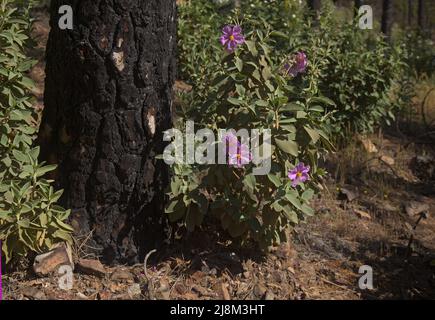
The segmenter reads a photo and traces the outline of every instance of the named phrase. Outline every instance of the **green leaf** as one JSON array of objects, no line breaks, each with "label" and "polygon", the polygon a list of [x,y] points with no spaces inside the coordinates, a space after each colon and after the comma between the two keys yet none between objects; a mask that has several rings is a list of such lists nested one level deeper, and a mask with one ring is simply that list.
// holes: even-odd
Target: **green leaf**
[{"label": "green leaf", "polygon": [[67,231],[59,229],[60,230],[56,230],[53,234],[53,238],[57,238],[65,241],[69,243],[72,243],[72,239],[71,234]]},{"label": "green leaf", "polygon": [[244,186],[252,191],[254,191],[255,190],[256,180],[255,176],[251,174],[244,176],[243,182]]},{"label": "green leaf", "polygon": [[312,208],[305,204],[303,204],[301,208],[301,211],[308,216],[313,216],[315,212],[314,211]]},{"label": "green leaf", "polygon": [[322,106],[316,105],[309,108],[310,111],[319,112],[321,113],[324,112],[324,108]]},{"label": "green leaf", "polygon": [[226,100],[230,103],[234,105],[239,106],[243,104],[244,102],[245,101],[241,100],[231,97],[230,97]]},{"label": "green leaf", "polygon": [[302,194],[301,198],[306,201],[310,201],[313,197],[314,195],[314,191],[312,189],[308,189]]},{"label": "green leaf", "polygon": [[24,164],[24,163],[28,163],[29,159],[27,155],[26,155],[20,151],[16,150],[13,150],[12,153],[14,155],[15,159]]},{"label": "green leaf", "polygon": [[302,205],[299,199],[298,200],[298,195],[296,191],[295,190],[291,190],[286,193],[285,197],[291,204],[297,208],[297,209],[302,210]]},{"label": "green leaf", "polygon": [[179,200],[173,200],[175,201],[171,201],[169,205],[165,208],[165,213],[173,213],[175,210],[177,203],[178,205]]},{"label": "green leaf", "polygon": [[317,143],[320,138],[320,134],[315,130],[307,126],[304,126],[305,131],[306,131],[312,140],[312,141],[314,144]]},{"label": "green leaf", "polygon": [[296,103],[290,103],[283,106],[279,109],[279,112],[292,112],[301,111],[305,110],[304,106]]},{"label": "green leaf", "polygon": [[254,70],[252,74],[252,77],[259,81],[261,81],[261,76],[259,70]]},{"label": "green leaf", "polygon": [[246,91],[246,90],[242,85],[238,84],[236,84],[236,91],[239,96],[243,97],[245,95]]},{"label": "green leaf", "polygon": [[264,80],[268,81],[272,76],[272,73],[270,67],[266,66],[268,67],[264,67],[262,71],[262,75],[264,79]]},{"label": "green leaf", "polygon": [[289,205],[285,205],[283,208],[283,212],[285,216],[290,222],[295,224],[299,223],[298,215],[297,214]]},{"label": "green leaf", "polygon": [[43,176],[44,175],[48,172],[54,171],[57,167],[57,165],[46,165],[48,166],[41,167],[36,170],[36,176],[39,177]]},{"label": "green leaf", "polygon": [[318,96],[320,97],[313,97],[310,102],[314,102],[321,103],[332,106],[336,106],[336,103],[332,100],[328,98],[323,96]]},{"label": "green leaf", "polygon": [[267,175],[268,178],[277,188],[281,186],[282,185],[281,180],[276,174],[272,174],[272,173]]},{"label": "green leaf", "polygon": [[242,72],[243,68],[243,61],[238,57],[235,58],[235,63],[236,67],[239,72]]},{"label": "green leaf", "polygon": [[30,227],[30,223],[29,219],[21,219],[17,221],[17,225],[23,228],[28,228]]},{"label": "green leaf", "polygon": [[253,41],[248,40],[247,42],[246,40],[246,44],[248,48],[248,49],[253,56],[256,57],[258,55],[258,51],[256,47],[255,42]]},{"label": "green leaf", "polygon": [[254,103],[258,106],[263,107],[268,107],[269,105],[269,103],[267,101],[263,100],[258,100]]},{"label": "green leaf", "polygon": [[287,40],[289,39],[288,35],[285,34],[285,33],[278,31],[272,31],[270,34],[271,37],[275,37],[280,38]]},{"label": "green leaf", "polygon": [[307,117],[307,113],[304,111],[297,111],[296,116],[297,119],[305,119]]},{"label": "green leaf", "polygon": [[40,152],[40,148],[38,147],[34,148],[29,152],[29,154],[30,158],[35,162],[37,162],[39,155]]},{"label": "green leaf", "polygon": [[298,146],[297,142],[288,140],[282,140],[275,138],[275,141],[278,147],[283,151],[296,157],[299,155]]}]

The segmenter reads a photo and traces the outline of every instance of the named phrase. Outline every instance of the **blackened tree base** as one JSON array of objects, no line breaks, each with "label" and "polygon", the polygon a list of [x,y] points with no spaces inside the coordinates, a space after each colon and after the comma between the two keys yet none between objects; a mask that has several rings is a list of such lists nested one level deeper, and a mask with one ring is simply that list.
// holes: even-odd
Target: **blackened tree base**
[{"label": "blackened tree base", "polygon": [[[154,158],[164,150],[162,132],[171,127],[172,89],[175,71],[176,19],[176,9],[175,0],[51,0],[51,29],[47,49],[45,105],[39,137],[42,159],[59,165],[55,177],[59,187],[65,189],[61,204],[73,210],[70,221],[78,234],[87,235],[92,231],[92,236],[86,247],[95,250],[104,257],[106,262],[134,263],[143,258],[147,251],[156,247],[162,241],[164,220],[164,189],[168,182],[168,172],[163,162]],[[74,17],[73,30],[60,30],[58,23],[60,16],[59,7],[66,4],[72,6]]]}]

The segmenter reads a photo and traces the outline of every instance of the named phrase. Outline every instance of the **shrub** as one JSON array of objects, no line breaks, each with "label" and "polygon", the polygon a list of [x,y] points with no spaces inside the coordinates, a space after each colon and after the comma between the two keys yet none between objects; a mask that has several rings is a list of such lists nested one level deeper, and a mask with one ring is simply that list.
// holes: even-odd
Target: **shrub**
[{"label": "shrub", "polygon": [[334,113],[330,124],[332,133],[336,136],[345,137],[352,133],[359,133],[370,132],[382,124],[390,124],[395,117],[396,107],[390,98],[391,91],[403,68],[401,50],[386,43],[381,35],[374,33],[369,30],[360,30],[355,21],[342,23],[335,20],[332,16],[332,11],[326,11],[321,19],[319,28],[306,33],[302,38],[314,38],[319,40],[319,47],[328,48],[327,54],[324,58],[326,62],[319,74],[319,88],[321,93],[333,100],[337,104],[328,110]]},{"label": "shrub", "polygon": [[[294,63],[286,56],[274,56],[274,49],[276,32],[267,23],[263,23],[263,28],[257,28],[246,35],[246,43],[240,46],[233,52],[224,54],[222,47],[218,51],[222,58],[220,63],[212,64],[208,71],[210,85],[206,91],[193,91],[185,120],[192,119],[202,128],[219,129],[259,129],[261,133],[270,128],[272,137],[271,143],[272,147],[271,172],[267,175],[254,175],[251,171],[253,164],[243,166],[221,165],[175,165],[169,194],[170,200],[167,210],[171,221],[184,220],[188,230],[192,231],[203,222],[205,216],[220,219],[223,228],[228,231],[231,236],[243,239],[254,239],[263,248],[285,241],[285,231],[288,226],[293,226],[314,213],[309,204],[318,188],[318,178],[325,173],[316,163],[329,144],[327,135],[322,126],[323,120],[328,117],[323,106],[327,104],[334,104],[328,99],[317,95],[316,83],[309,74],[316,74],[319,63],[314,56],[310,61],[308,75],[299,74],[295,77],[289,76],[285,65]],[[310,180],[295,185],[288,176],[290,171],[294,170],[303,163],[310,165],[309,173]],[[244,28],[257,23],[245,19]],[[208,41],[213,42],[218,38],[217,31]]]},{"label": "shrub", "polygon": [[281,52],[288,52],[290,37],[278,37],[287,34],[294,34],[303,27],[304,8],[298,0],[271,1],[265,0],[257,0],[241,1],[240,11],[232,10],[231,1],[219,1],[197,0],[179,6],[178,13],[178,43],[179,77],[194,85],[196,90],[208,89],[206,84],[209,77],[209,70],[213,70],[212,64],[219,63],[221,57],[219,43],[214,40],[216,36],[216,30],[221,29],[231,17],[238,14],[254,30],[257,25],[260,29],[266,23],[275,31],[275,39],[274,50]]},{"label": "shrub", "polygon": [[54,191],[50,181],[43,178],[44,174],[54,169],[54,166],[46,166],[42,163],[38,163],[39,148],[31,148],[37,129],[37,125],[32,100],[28,92],[33,86],[33,82],[26,76],[26,72],[34,65],[34,61],[26,57],[24,49],[29,39],[28,34],[30,22],[28,5],[24,5],[25,1],[0,0],[0,63],[0,198],[0,238],[7,262],[14,257],[24,256],[29,250],[38,252],[51,248],[54,243],[61,241],[70,241],[72,228],[63,222],[70,213],[56,204],[63,191]]},{"label": "shrub", "polygon": [[[369,132],[381,124],[390,124],[398,110],[391,98],[391,91],[402,72],[404,65],[404,54],[399,46],[393,47],[386,43],[381,35],[375,31],[359,29],[356,20],[349,22],[335,17],[335,8],[327,2],[319,24],[315,28],[307,17],[305,6],[298,1],[287,0],[283,1],[249,0],[242,3],[240,19],[252,29],[261,28],[266,22],[273,31],[274,45],[274,59],[287,53],[302,50],[310,54],[318,56],[319,65],[315,74],[310,74],[317,83],[319,92],[336,103],[328,107],[328,111],[333,112],[333,117],[329,118],[329,130],[334,136],[343,138],[354,132]],[[220,12],[213,3],[198,1],[191,5],[182,7],[180,19],[180,46],[181,58],[180,62],[183,78],[193,84],[196,90],[207,91],[210,85],[210,70],[214,70],[213,64],[219,64],[218,43],[209,40],[213,36],[213,31],[222,26],[225,18],[236,13],[231,11]]]},{"label": "shrub", "polygon": [[218,13],[218,7],[211,1],[198,0],[194,1],[190,4],[180,5],[178,12],[178,43],[179,77],[189,82],[196,85],[197,91],[204,87],[201,85],[207,78],[207,72],[211,63],[219,61],[219,50],[218,43],[209,39],[215,36],[215,31],[225,22]]},{"label": "shrub", "polygon": [[[382,124],[390,124],[396,113],[403,108],[407,97],[398,102],[393,99],[407,71],[402,47],[388,45],[381,35],[369,30],[359,30],[356,20],[349,22],[333,14],[332,2],[326,2],[320,21],[313,26],[303,2],[290,0],[280,1],[255,0],[243,1],[240,10],[232,10],[231,6],[219,7],[210,2],[199,0],[181,8],[180,21],[180,66],[184,79],[193,85],[193,91],[184,96],[179,121],[180,129],[186,120],[193,119],[204,128],[248,128],[272,129],[273,141],[272,173],[267,176],[254,176],[249,173],[250,167],[237,168],[224,166],[175,165],[169,198],[170,202],[167,211],[172,222],[183,219],[189,231],[200,225],[205,217],[217,217],[231,236],[256,239],[263,248],[284,240],[286,226],[294,225],[312,213],[308,201],[317,191],[316,183],[324,172],[317,165],[317,161],[331,146],[329,140],[344,142],[354,133],[370,132]],[[235,17],[235,24],[242,24],[244,29],[253,31],[247,34],[248,41],[235,52],[222,56],[222,50],[217,40],[216,30],[222,28],[228,17]],[[283,66],[295,52],[304,52],[309,59],[309,66],[305,74],[289,78],[284,75]],[[311,180],[294,188],[286,173],[301,162],[311,165]]]},{"label": "shrub", "polygon": [[405,33],[404,31],[398,41],[403,48],[406,62],[410,69],[414,71],[418,77],[425,74],[430,78],[435,72],[435,50],[434,41],[430,37],[430,35],[427,35],[422,32],[418,30],[407,30]]}]

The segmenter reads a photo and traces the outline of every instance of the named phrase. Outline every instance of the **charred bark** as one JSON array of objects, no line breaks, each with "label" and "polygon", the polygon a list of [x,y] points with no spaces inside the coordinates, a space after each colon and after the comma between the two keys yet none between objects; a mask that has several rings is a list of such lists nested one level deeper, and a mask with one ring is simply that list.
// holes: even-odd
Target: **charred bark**
[{"label": "charred bark", "polygon": [[362,0],[355,0],[354,2],[354,6],[355,16],[358,16],[359,12],[359,9],[364,5],[364,1]]},{"label": "charred bark", "polygon": [[[172,89],[175,75],[176,15],[175,0],[51,0],[51,30],[47,47],[45,106],[39,137],[42,158],[58,165],[56,180],[59,186],[65,190],[61,203],[72,210],[71,223],[79,234],[93,233],[91,244],[109,262],[133,263],[143,258],[146,252],[160,243],[163,238],[163,220],[164,189],[168,181],[167,167],[154,157],[163,152],[164,145],[161,133],[171,127]],[[65,4],[71,5],[74,13],[74,30],[59,30],[59,7]]]},{"label": "charred bark", "polygon": [[321,9],[321,0],[308,0],[308,5],[309,9],[313,11],[318,15]]},{"label": "charred bark", "polygon": [[354,3],[356,10],[359,10],[360,7],[364,5],[364,1],[362,0],[355,0]]},{"label": "charred bark", "polygon": [[383,0],[382,22],[381,27],[382,31],[387,38],[389,39],[391,35],[391,31],[393,22],[393,2],[390,0]]},{"label": "charred bark", "polygon": [[424,0],[418,0],[418,25],[421,30],[424,30],[425,26],[424,20],[425,2]]},{"label": "charred bark", "polygon": [[309,11],[310,9],[309,15],[314,21],[314,25],[316,28],[319,24],[320,15],[321,7],[321,0],[308,0],[308,5]]},{"label": "charred bark", "polygon": [[413,0],[408,0],[408,6],[407,4],[408,9],[407,14],[408,12],[407,19],[407,23],[410,28],[412,26],[413,18]]}]

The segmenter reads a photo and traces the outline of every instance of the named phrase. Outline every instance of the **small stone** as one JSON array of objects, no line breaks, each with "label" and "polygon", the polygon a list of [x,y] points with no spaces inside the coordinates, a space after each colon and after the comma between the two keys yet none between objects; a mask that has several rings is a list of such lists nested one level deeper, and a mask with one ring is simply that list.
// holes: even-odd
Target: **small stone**
[{"label": "small stone", "polygon": [[377,147],[376,147],[370,139],[364,137],[360,137],[359,139],[365,150],[369,153],[377,153],[378,151]]},{"label": "small stone", "polygon": [[183,295],[187,293],[188,292],[188,288],[184,285],[180,283],[178,283],[174,285],[174,288],[176,292],[180,295]]},{"label": "small stone", "polygon": [[232,300],[231,299],[229,292],[227,288],[227,285],[224,283],[222,283],[221,286],[222,295],[224,300],[228,301]]},{"label": "small stone", "polygon": [[106,275],[106,271],[104,267],[101,263],[101,262],[97,260],[83,259],[79,259],[78,263],[77,264],[77,269],[81,272],[85,274],[98,276],[103,277]]},{"label": "small stone", "polygon": [[48,252],[37,256],[34,261],[33,269],[36,275],[42,277],[47,276],[53,273],[58,271],[59,267],[67,265],[68,266],[74,267],[71,250],[67,244],[63,243],[56,246],[55,248]]},{"label": "small stone", "polygon": [[395,160],[392,158],[388,156],[384,155],[380,157],[380,160],[388,165],[393,166],[395,164]]},{"label": "small stone", "polygon": [[188,93],[192,91],[192,86],[182,81],[176,80],[174,86],[174,91],[177,93]]},{"label": "small stone", "polygon": [[275,300],[275,295],[272,291],[268,291],[266,294],[265,299],[266,301],[270,301]]},{"label": "small stone", "polygon": [[140,284],[136,283],[128,287],[127,292],[129,296],[131,299],[139,297],[141,294],[141,288]]},{"label": "small stone", "polygon": [[170,286],[169,282],[165,279],[161,279],[159,282],[159,287],[157,291],[162,293],[163,292],[169,292],[170,290]]},{"label": "small stone", "polygon": [[203,296],[207,296],[209,294],[207,290],[208,289],[202,288],[204,287],[194,284],[192,286],[192,290],[198,293]]},{"label": "small stone", "polygon": [[404,224],[406,228],[407,229],[409,230],[407,231],[413,232],[413,227],[410,223],[406,222]]},{"label": "small stone", "polygon": [[44,292],[33,287],[26,287],[28,288],[24,288],[22,292],[25,297],[34,300],[45,300],[47,299],[45,294]]},{"label": "small stone", "polygon": [[339,200],[348,200],[346,201],[351,202],[354,200],[358,197],[357,193],[354,192],[350,190],[345,188],[341,188],[339,192]]},{"label": "small stone", "polygon": [[370,220],[371,220],[371,218],[370,214],[364,211],[356,209],[353,210],[356,215],[360,218],[364,218]]},{"label": "small stone", "polygon": [[108,291],[102,291],[97,294],[97,299],[100,300],[113,300],[111,299],[112,297],[112,293]]},{"label": "small stone", "polygon": [[383,201],[382,204],[382,208],[380,208],[384,211],[391,212],[396,212],[400,210],[387,201]]},{"label": "small stone", "polygon": [[254,295],[258,297],[258,298],[262,298],[266,293],[267,289],[264,285],[260,284],[256,284],[258,285],[255,285],[254,290]]},{"label": "small stone", "polygon": [[407,204],[405,209],[407,214],[412,217],[423,213],[427,213],[429,210],[429,206],[428,204],[414,201],[411,201],[411,202]]},{"label": "small stone", "polygon": [[118,281],[123,281],[130,282],[134,281],[134,277],[132,273],[126,270],[118,269],[117,270],[113,272],[111,276],[111,280]]},{"label": "small stone", "polygon": [[89,298],[84,294],[80,292],[77,293],[77,298],[80,300],[89,300]]},{"label": "small stone", "polygon": [[164,291],[166,292],[162,292],[160,293],[162,301],[163,300],[170,300],[170,291]]}]

